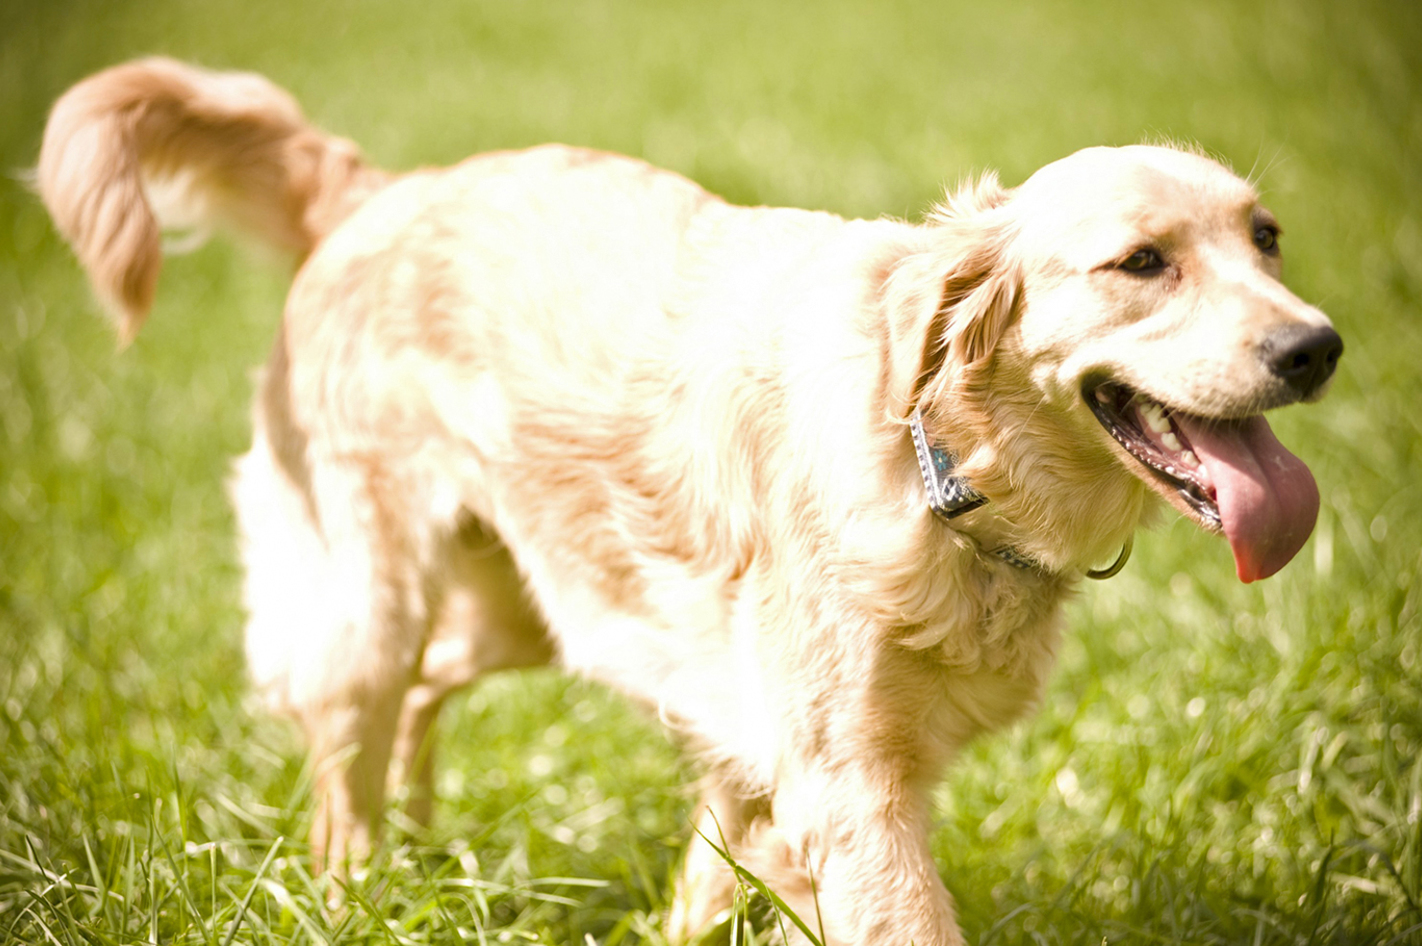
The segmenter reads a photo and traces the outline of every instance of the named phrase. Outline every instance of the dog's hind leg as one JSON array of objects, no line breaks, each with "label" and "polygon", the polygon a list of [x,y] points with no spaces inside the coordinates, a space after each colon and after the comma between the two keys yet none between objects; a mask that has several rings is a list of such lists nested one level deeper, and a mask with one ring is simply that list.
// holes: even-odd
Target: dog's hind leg
[{"label": "dog's hind leg", "polygon": [[402,702],[413,681],[429,624],[427,600],[431,540],[421,536],[414,494],[370,461],[314,458],[305,450],[300,464],[282,460],[259,415],[252,450],[238,461],[232,491],[242,533],[246,580],[248,663],[255,685],[272,708],[298,719],[308,736],[318,807],[311,834],[314,866],[342,871],[368,857],[382,812],[386,776]]},{"label": "dog's hind leg", "polygon": [[390,776],[391,795],[404,794],[404,815],[418,825],[428,824],[432,807],[434,761],[433,726],[448,694],[492,670],[547,664],[555,652],[539,617],[522,592],[522,581],[507,551],[493,534],[471,519],[449,541],[437,616],[422,657],[418,679],[405,696],[396,736]]},{"label": "dog's hind leg", "polygon": [[336,460],[313,467],[312,481],[327,551],[328,580],[318,592],[326,599],[328,642],[318,664],[298,672],[309,676],[298,711],[310,739],[318,805],[311,838],[314,859],[341,871],[368,858],[382,817],[387,775],[403,703],[415,680],[430,625],[436,538],[417,492],[375,461]]},{"label": "dog's hind leg", "polygon": [[[421,681],[406,693],[400,712],[387,784],[388,790],[405,816],[414,826],[423,827],[429,824],[432,812],[434,760],[433,727],[445,699],[459,684],[447,686]],[[427,651],[425,662],[429,661],[431,654]],[[428,672],[422,667],[422,679]]]}]

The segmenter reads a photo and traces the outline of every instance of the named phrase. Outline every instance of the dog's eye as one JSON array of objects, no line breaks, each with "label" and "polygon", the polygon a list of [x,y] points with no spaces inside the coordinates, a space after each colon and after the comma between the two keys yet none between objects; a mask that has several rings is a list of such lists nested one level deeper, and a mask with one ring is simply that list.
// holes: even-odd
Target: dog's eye
[{"label": "dog's eye", "polygon": [[1126,258],[1119,264],[1120,268],[1130,272],[1142,274],[1149,274],[1163,269],[1165,264],[1157,251],[1149,248],[1143,248],[1136,251]]},{"label": "dog's eye", "polygon": [[1253,237],[1254,245],[1263,252],[1271,254],[1278,251],[1278,236],[1279,232],[1277,228],[1269,225],[1259,226],[1254,232]]}]

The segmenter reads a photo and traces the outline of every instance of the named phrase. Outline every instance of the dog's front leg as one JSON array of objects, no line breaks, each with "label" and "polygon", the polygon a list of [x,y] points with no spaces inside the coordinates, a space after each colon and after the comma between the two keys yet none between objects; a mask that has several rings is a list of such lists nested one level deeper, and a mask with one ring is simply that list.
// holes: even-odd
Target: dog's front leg
[{"label": "dog's front leg", "polygon": [[773,825],[758,833],[745,856],[746,864],[788,902],[815,935],[831,946],[958,946],[963,942],[950,896],[942,882],[927,843],[929,820],[925,791],[875,768],[871,759],[839,765],[817,765],[789,775],[778,786],[773,801]]},{"label": "dog's front leg", "polygon": [[766,798],[750,795],[744,788],[713,771],[703,777],[701,798],[694,819],[695,832],[690,840],[676,894],[668,920],[668,937],[673,944],[687,942],[719,920],[733,904],[737,879],[721,852],[726,851],[737,858],[756,820],[768,818],[769,808]]}]

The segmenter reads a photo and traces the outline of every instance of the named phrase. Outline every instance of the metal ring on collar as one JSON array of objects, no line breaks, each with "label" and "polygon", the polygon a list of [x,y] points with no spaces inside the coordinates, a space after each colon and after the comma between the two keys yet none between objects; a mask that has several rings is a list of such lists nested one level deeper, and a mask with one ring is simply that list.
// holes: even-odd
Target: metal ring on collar
[{"label": "metal ring on collar", "polygon": [[1104,580],[1113,577],[1123,569],[1132,553],[1134,534],[1128,536],[1116,561],[1107,568],[1087,570],[1085,574],[1087,578],[1095,580]]}]

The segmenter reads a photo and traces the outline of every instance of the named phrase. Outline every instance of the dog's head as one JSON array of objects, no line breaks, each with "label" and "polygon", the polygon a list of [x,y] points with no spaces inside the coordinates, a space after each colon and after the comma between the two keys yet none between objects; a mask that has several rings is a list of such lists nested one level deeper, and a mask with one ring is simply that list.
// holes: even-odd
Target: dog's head
[{"label": "dog's head", "polygon": [[[1320,500],[1309,469],[1276,441],[1262,412],[1322,395],[1343,346],[1324,313],[1294,297],[1280,282],[1279,226],[1249,184],[1207,157],[1166,147],[1090,148],[1045,167],[1012,192],[986,182],[938,216],[938,226],[977,234],[968,243],[978,249],[946,261],[945,291],[930,338],[922,397],[943,399],[973,391],[980,400],[1010,391],[1032,414],[1033,440],[1059,436],[1074,449],[1112,460],[1103,481],[1129,473],[1201,525],[1228,537],[1240,578],[1248,582],[1274,573],[1294,556],[1312,531]],[[1021,448],[1000,441],[995,450],[1008,456]]]}]

